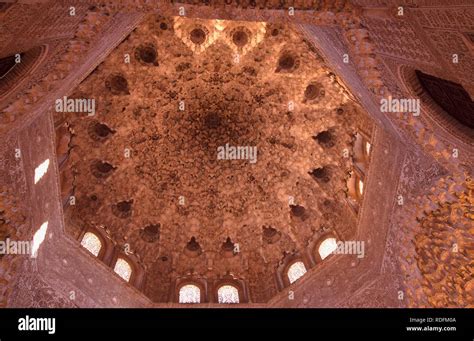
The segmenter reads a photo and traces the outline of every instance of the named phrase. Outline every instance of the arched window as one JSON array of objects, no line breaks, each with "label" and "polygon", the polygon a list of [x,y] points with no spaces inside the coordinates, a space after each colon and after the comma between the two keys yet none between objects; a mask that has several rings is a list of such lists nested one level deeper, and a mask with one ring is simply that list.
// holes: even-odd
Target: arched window
[{"label": "arched window", "polygon": [[26,51],[17,53],[0,59],[0,98],[2,98],[19,86],[27,76],[31,75],[43,59],[47,51],[47,46],[38,46]]},{"label": "arched window", "polygon": [[335,238],[327,238],[319,245],[318,252],[322,260],[323,260],[333,252],[337,249],[337,243]]},{"label": "arched window", "polygon": [[200,288],[195,285],[189,284],[181,287],[179,291],[179,303],[200,303],[201,293]]},{"label": "arched window", "polygon": [[35,184],[37,184],[40,180],[46,173],[48,170],[50,162],[48,158],[47,160],[43,161],[40,165],[35,168],[34,181]]},{"label": "arched window", "polygon": [[39,248],[43,242],[44,242],[48,226],[48,221],[45,221],[35,233],[31,244],[31,257],[33,258],[37,258]]},{"label": "arched window", "polygon": [[98,236],[91,232],[86,232],[83,237],[81,243],[81,245],[85,248],[95,256],[97,257],[102,247],[102,244]]},{"label": "arched window", "polygon": [[362,179],[359,179],[358,184],[358,190],[360,195],[363,195],[364,187],[364,183]]},{"label": "arched window", "polygon": [[349,172],[349,176],[347,180],[347,193],[353,200],[360,201],[361,198],[364,193],[364,176],[360,171],[355,168]]},{"label": "arched window", "polygon": [[239,294],[238,290],[235,286],[229,285],[223,285],[225,286],[221,286],[218,290],[218,302],[221,303],[239,303]]},{"label": "arched window", "polygon": [[427,74],[426,74],[416,69],[416,75],[420,84],[429,95],[433,101],[437,103],[442,109],[461,124],[474,130],[474,103],[467,92],[462,85]]},{"label": "arched window", "polygon": [[132,273],[132,269],[130,265],[126,260],[122,258],[118,258],[115,265],[114,270],[118,275],[128,282],[130,279]]},{"label": "arched window", "polygon": [[365,144],[365,151],[367,156],[371,155],[370,154],[371,149],[371,145],[370,143],[366,141]]},{"label": "arched window", "polygon": [[290,283],[290,284],[294,282],[304,275],[306,273],[306,269],[304,263],[300,261],[293,263],[289,268],[287,273]]},{"label": "arched window", "polygon": [[17,64],[15,60],[15,55],[12,55],[4,58],[0,58],[0,79],[4,78]]},{"label": "arched window", "polygon": [[353,152],[353,162],[358,169],[363,173],[365,173],[368,167],[370,157],[371,147],[370,139],[363,134],[359,132],[357,132],[354,137]]}]

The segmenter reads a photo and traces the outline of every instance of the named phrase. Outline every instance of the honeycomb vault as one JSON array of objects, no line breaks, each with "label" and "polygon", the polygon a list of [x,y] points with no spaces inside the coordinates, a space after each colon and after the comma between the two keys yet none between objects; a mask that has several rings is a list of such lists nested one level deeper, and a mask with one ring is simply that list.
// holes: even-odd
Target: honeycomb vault
[{"label": "honeycomb vault", "polygon": [[[70,185],[78,202],[66,209],[66,230],[77,239],[85,225],[103,228],[114,242],[134,254],[146,273],[145,293],[156,302],[167,301],[170,289],[178,278],[204,278],[210,282],[226,278],[238,279],[247,285],[252,302],[265,302],[279,291],[275,279],[278,266],[288,257],[304,250],[322,234],[333,230],[343,238],[350,238],[355,232],[355,217],[346,202],[345,180],[350,165],[342,150],[350,149],[359,124],[369,121],[348,96],[317,52],[289,26],[254,22],[204,20],[150,16],[81,84],[71,98],[96,98],[97,114],[56,115],[56,121],[63,122],[70,135]],[[218,147],[255,147],[257,159],[218,159]],[[324,179],[319,179],[318,170],[324,170]],[[278,240],[273,243],[271,233],[278,234]]]},{"label": "honeycomb vault", "polygon": [[[474,307],[473,217],[474,131],[472,127],[474,89],[473,0],[457,0],[455,6],[443,0],[340,0],[336,1],[276,0],[192,0],[78,1],[39,0],[30,5],[24,1],[0,4],[0,307],[187,307],[188,302],[204,307]],[[420,110],[385,112],[379,104],[390,99],[413,100]],[[36,259],[25,252],[10,252],[11,242],[32,242]]]}]

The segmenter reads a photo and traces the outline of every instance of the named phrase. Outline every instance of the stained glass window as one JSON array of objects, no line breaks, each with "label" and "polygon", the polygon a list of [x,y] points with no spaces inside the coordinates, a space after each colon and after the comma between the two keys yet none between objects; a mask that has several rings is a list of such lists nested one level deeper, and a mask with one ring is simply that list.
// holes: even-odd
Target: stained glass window
[{"label": "stained glass window", "polygon": [[337,249],[337,243],[335,238],[326,238],[320,245],[318,251],[320,256],[323,260]]},{"label": "stained glass window", "polygon": [[239,303],[239,296],[238,289],[235,287],[231,285],[224,285],[218,289],[218,302],[221,303]]},{"label": "stained glass window", "polygon": [[114,271],[127,282],[129,281],[132,273],[132,269],[130,265],[126,260],[122,258],[118,258],[114,268]]},{"label": "stained glass window", "polygon": [[88,232],[84,234],[84,235],[80,244],[95,256],[97,257],[102,247],[102,244],[100,240],[94,233]]},{"label": "stained glass window", "polygon": [[298,261],[291,265],[288,270],[288,276],[290,283],[292,283],[299,279],[301,277],[306,273],[306,269],[304,263],[300,261]]},{"label": "stained glass window", "polygon": [[188,284],[190,285],[185,285],[180,288],[179,293],[179,303],[200,303],[200,289],[196,285]]}]

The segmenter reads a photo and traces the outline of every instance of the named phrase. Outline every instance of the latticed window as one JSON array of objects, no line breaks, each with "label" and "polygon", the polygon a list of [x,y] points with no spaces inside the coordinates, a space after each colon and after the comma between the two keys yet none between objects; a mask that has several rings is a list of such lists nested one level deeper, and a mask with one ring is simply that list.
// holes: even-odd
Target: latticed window
[{"label": "latticed window", "polygon": [[97,257],[102,247],[102,244],[98,236],[91,232],[88,232],[84,234],[84,235],[80,244],[95,256]]},{"label": "latticed window", "polygon": [[288,272],[288,276],[290,283],[292,283],[299,279],[301,277],[306,273],[306,269],[304,263],[300,261],[296,262],[289,267]]},{"label": "latticed window", "polygon": [[359,178],[358,187],[360,195],[362,195],[364,190],[364,182],[360,179]]},{"label": "latticed window", "polygon": [[318,251],[320,256],[323,260],[337,249],[337,242],[335,238],[326,238],[319,246]]},{"label": "latticed window", "polygon": [[122,258],[118,258],[114,268],[114,271],[127,282],[129,281],[132,273],[132,269],[130,265],[126,260]]},{"label": "latticed window", "polygon": [[41,178],[45,175],[48,170],[50,161],[48,159],[43,162],[37,167],[35,168],[34,183],[37,184]]},{"label": "latticed window", "polygon": [[200,288],[195,285],[189,284],[190,285],[185,285],[180,288],[179,293],[179,303],[200,303],[201,294],[200,292]]},{"label": "latticed window", "polygon": [[370,155],[371,148],[371,144],[368,142],[366,142],[365,145],[365,150],[367,155]]},{"label": "latticed window", "polygon": [[218,302],[221,303],[239,303],[239,293],[237,288],[231,285],[224,285],[218,289]]}]

